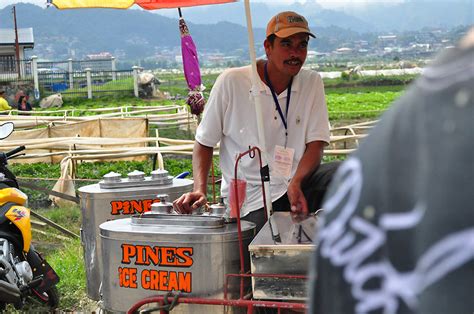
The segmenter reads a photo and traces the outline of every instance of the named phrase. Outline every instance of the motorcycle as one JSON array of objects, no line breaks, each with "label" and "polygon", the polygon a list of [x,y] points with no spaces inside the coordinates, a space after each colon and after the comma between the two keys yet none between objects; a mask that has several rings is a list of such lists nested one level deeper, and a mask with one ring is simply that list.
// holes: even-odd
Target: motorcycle
[{"label": "motorcycle", "polygon": [[[30,210],[26,207],[28,198],[19,188],[15,175],[7,167],[7,161],[17,156],[26,147],[20,146],[6,153],[0,152],[0,311],[4,310],[7,304],[12,304],[16,309],[20,309],[26,304],[28,297],[34,297],[41,303],[52,309],[56,308],[59,302],[59,295],[56,285],[59,281],[58,275],[41,255],[34,248],[31,242],[31,231]],[[14,131],[13,123],[8,122],[0,125],[0,140],[7,137]]]}]

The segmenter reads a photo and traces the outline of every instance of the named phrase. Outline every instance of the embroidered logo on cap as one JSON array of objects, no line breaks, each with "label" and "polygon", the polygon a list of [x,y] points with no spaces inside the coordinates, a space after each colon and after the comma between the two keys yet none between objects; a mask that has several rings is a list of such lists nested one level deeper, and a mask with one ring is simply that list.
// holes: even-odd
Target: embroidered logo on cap
[{"label": "embroidered logo on cap", "polygon": [[302,17],[298,16],[287,16],[287,22],[290,23],[303,23],[304,21]]}]

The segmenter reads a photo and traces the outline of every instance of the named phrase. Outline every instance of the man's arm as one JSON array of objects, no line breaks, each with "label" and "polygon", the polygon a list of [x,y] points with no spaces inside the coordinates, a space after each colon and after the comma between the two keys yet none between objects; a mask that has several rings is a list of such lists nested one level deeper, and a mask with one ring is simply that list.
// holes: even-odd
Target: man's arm
[{"label": "man's arm", "polygon": [[305,151],[299,163],[295,174],[289,184],[287,194],[291,207],[291,211],[297,215],[301,215],[306,216],[308,213],[308,208],[306,200],[302,191],[302,187],[301,185],[305,178],[310,175],[313,171],[319,167],[323,154],[323,150],[325,143],[321,141],[314,141],[307,144],[306,145]]},{"label": "man's arm", "polygon": [[195,141],[193,152],[192,164],[193,166],[193,173],[194,187],[193,192],[186,193],[173,202],[175,209],[182,213],[190,213],[194,210],[206,204],[207,200],[207,181],[212,160],[213,148],[201,144],[197,141]]}]

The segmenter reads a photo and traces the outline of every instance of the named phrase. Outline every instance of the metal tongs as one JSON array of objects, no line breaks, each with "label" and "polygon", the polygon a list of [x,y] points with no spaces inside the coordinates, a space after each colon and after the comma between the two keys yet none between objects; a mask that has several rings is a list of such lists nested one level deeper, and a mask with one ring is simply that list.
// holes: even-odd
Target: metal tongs
[{"label": "metal tongs", "polygon": [[321,212],[321,209],[313,213],[305,216],[294,214],[291,215],[292,224],[285,238],[285,244],[307,244],[314,243],[313,236],[316,232],[317,222],[317,214]]},{"label": "metal tongs", "polygon": [[[305,243],[313,243],[313,242],[312,238],[308,235],[304,229],[302,224],[300,223],[295,223],[295,227],[297,231],[296,239],[298,244]],[[304,236],[305,238],[302,237]]]}]

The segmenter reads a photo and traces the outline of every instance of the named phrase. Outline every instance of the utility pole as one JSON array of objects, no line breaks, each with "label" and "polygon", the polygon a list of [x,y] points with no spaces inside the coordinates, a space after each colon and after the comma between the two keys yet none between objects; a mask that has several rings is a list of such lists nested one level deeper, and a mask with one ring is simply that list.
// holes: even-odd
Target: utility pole
[{"label": "utility pole", "polygon": [[19,46],[18,33],[16,15],[16,9],[14,5],[13,7],[14,26],[15,34],[15,44],[16,60],[16,64],[17,68],[18,78],[21,78],[20,63],[20,51]]}]

